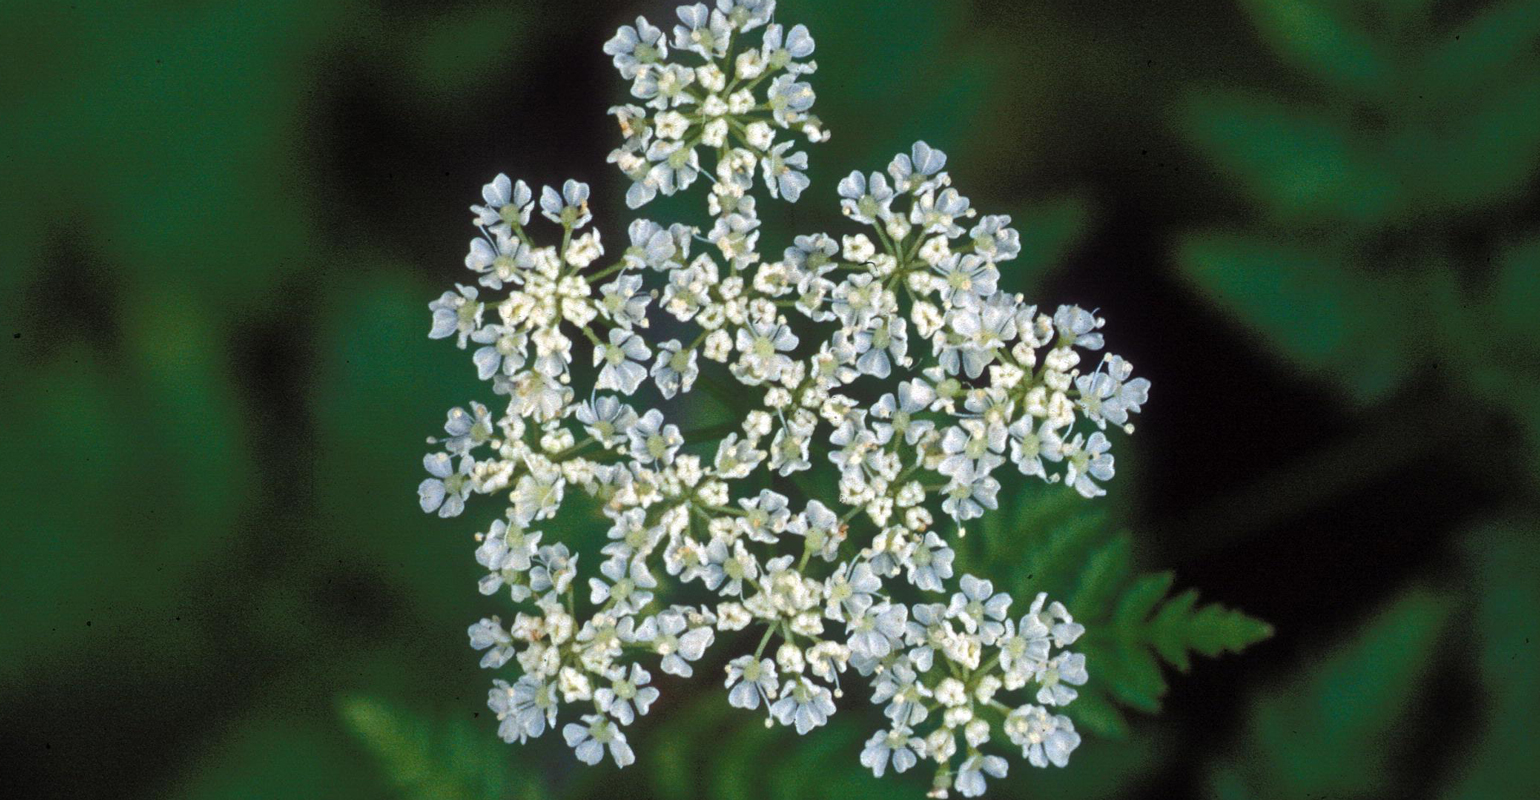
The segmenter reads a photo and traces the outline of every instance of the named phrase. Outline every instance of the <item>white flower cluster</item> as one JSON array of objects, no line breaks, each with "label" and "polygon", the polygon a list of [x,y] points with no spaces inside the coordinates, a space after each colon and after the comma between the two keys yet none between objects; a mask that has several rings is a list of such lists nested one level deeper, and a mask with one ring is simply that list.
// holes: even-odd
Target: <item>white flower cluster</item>
[{"label": "white flower cluster", "polygon": [[[561,733],[584,763],[635,761],[625,730],[660,697],[651,668],[687,679],[717,639],[742,650],[725,657],[727,701],[805,733],[827,722],[848,670],[862,677],[889,722],[870,737],[859,759],[877,775],[934,762],[934,796],[981,794],[987,777],[1005,776],[1002,738],[1034,766],[1063,765],[1080,740],[1069,718],[1057,712],[1087,679],[1083,655],[1062,651],[1083,632],[1063,606],[1039,594],[1019,618],[989,580],[954,573],[950,536],[997,505],[997,471],[1009,462],[1025,475],[1069,484],[1089,499],[1114,472],[1106,426],[1128,430],[1149,389],[1118,356],[1105,355],[1083,370],[1083,354],[1101,349],[1103,319],[1072,305],[1047,313],[998,288],[1000,266],[1021,249],[1007,216],[978,216],[944,171],[946,156],[922,142],[870,176],[855,172],[838,185],[844,213],[871,233],[801,235],[773,261],[761,256],[752,177],[762,167],[771,195],[793,201],[807,184],[768,129],[800,124],[815,141],[826,136],[808,116],[811,37],[770,23],[774,0],[720,0],[682,8],[671,38],[641,18],[605,45],[621,73],[657,113],[648,123],[637,108],[619,112],[630,137],[614,158],[634,181],[631,205],[684,188],[699,175],[697,145],[716,150],[710,231],[637,219],[620,254],[608,257],[588,211],[588,186],[574,182],[539,193],[540,215],[561,228],[559,245],[539,244],[530,233],[536,193],[501,174],[485,188],[466,265],[478,278],[432,303],[432,338],[454,337],[507,406],[497,415],[480,402],[452,410],[419,490],[423,511],[455,517],[471,494],[505,496],[507,514],[478,536],[483,595],[504,591],[518,607],[511,619],[485,618],[468,630],[485,668],[519,667],[515,681],[495,680],[488,701],[508,742],[541,736],[573,704]],[[610,522],[596,575],[578,580],[578,554],[536,527],[558,515],[571,489],[590,496]],[[730,424],[683,431],[662,410],[700,384],[745,401]],[[839,483],[821,492],[805,478],[816,462],[833,464]],[[654,322],[684,334],[659,342],[645,334]],[[671,49],[703,63],[690,69],[666,61]],[[748,47],[746,32],[764,27],[762,44]],[[770,78],[768,102],[751,94]]]},{"label": "white flower cluster", "polygon": [[[816,46],[806,27],[772,24],[775,0],[718,0],[715,10],[702,3],[679,7],[672,37],[673,51],[693,64],[670,63],[670,39],[664,30],[639,17],[635,26],[623,26],[604,47],[622,76],[632,82],[631,93],[646,106],[626,105],[611,108],[627,138],[609,157],[633,182],[626,197],[629,208],[639,208],[660,194],[669,195],[688,188],[704,173],[700,150],[715,154],[714,174],[718,183],[740,190],[723,194],[740,198],[752,183],[757,165],[771,195],[794,203],[809,184],[806,152],[790,153],[793,141],[776,142],[776,130],[800,129],[811,143],[828,139],[818,118],[807,113],[816,99],[810,84],[798,79],[816,71],[816,63],[808,59]],[[744,46],[748,33],[763,28],[758,47]]]}]

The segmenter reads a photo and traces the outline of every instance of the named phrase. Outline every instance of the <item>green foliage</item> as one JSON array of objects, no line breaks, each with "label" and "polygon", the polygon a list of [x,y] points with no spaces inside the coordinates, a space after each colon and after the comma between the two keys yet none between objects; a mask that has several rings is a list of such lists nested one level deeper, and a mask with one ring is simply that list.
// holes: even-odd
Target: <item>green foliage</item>
[{"label": "green foliage", "polygon": [[[1310,659],[1294,674],[1254,698],[1242,744],[1210,765],[1211,795],[1222,800],[1355,796],[1405,796],[1415,791],[1452,800],[1530,798],[1540,795],[1540,771],[1530,754],[1540,728],[1534,709],[1540,705],[1540,670],[1534,644],[1540,637],[1540,585],[1534,581],[1533,565],[1540,562],[1540,541],[1532,520],[1515,511],[1516,516],[1479,527],[1463,541],[1461,584],[1471,587],[1464,599],[1419,588],[1407,590],[1358,630],[1335,643],[1324,657]],[[1477,681],[1476,729],[1470,736],[1454,734],[1460,723],[1443,723],[1470,710],[1450,704],[1448,695],[1431,689],[1442,672]],[[1442,786],[1415,783],[1410,767],[1428,743],[1454,756]]]},{"label": "green foliage", "polygon": [[405,59],[414,69],[408,74],[413,83],[414,94],[443,101],[453,101],[476,90],[484,81],[495,80],[514,63],[515,50],[514,45],[528,20],[530,7],[516,4],[485,3],[444,15],[436,15],[420,35],[414,36],[403,30],[396,34],[405,40],[408,51]]},{"label": "green foliage", "polygon": [[507,747],[481,727],[458,718],[452,722],[433,721],[382,700],[356,697],[340,700],[339,711],[348,728],[377,759],[402,798],[409,800],[535,800],[544,796],[539,786],[525,775],[514,781]]},{"label": "green foliage", "polygon": [[[1191,232],[1179,242],[1178,259],[1188,281],[1285,358],[1359,403],[1379,401],[1422,369],[1480,391],[1491,404],[1523,420],[1540,395],[1533,361],[1483,364],[1505,348],[1504,331],[1472,322],[1516,305],[1532,309],[1540,297],[1533,281],[1489,274],[1484,252],[1512,247],[1514,232],[1494,225],[1479,230],[1461,222],[1480,212],[1501,221],[1540,165],[1540,6],[1526,0],[1508,0],[1452,27],[1408,3],[1307,0],[1248,0],[1245,4],[1262,39],[1315,88],[1262,94],[1227,87],[1192,91],[1177,118],[1178,129],[1235,182],[1263,217],[1257,225]],[[1520,323],[1532,339],[1539,327],[1531,314]]]},{"label": "green foliage", "polygon": [[[967,15],[952,13],[943,5],[920,3],[893,4],[877,0],[857,0],[841,3],[801,3],[795,9],[796,17],[822,41],[863,42],[861,47],[819,48],[819,96],[842,98],[833,111],[818,110],[833,130],[861,131],[861,136],[837,136],[820,152],[813,165],[837,176],[854,169],[879,170],[896,152],[905,151],[917,139],[925,139],[962,163],[978,117],[987,110],[990,88],[995,85],[1003,66],[998,61],[979,57],[983,45],[967,27]],[[947,63],[946,70],[894,69],[895,64]]]},{"label": "green foliage", "polygon": [[[407,25],[378,25],[381,15],[366,2],[205,2],[174,9],[120,2],[83,4],[25,1],[0,4],[0,45],[9,54],[0,74],[0,208],[0,316],[7,320],[0,362],[9,390],[0,394],[0,449],[12,456],[0,469],[8,535],[0,539],[0,578],[10,589],[0,603],[12,631],[0,645],[0,672],[11,695],[25,654],[81,665],[80,651],[153,620],[146,634],[135,634],[153,670],[178,669],[205,645],[193,624],[188,591],[235,550],[261,499],[256,451],[270,417],[236,381],[237,362],[258,331],[305,329],[303,296],[284,292],[297,274],[321,284],[328,270],[351,271],[370,255],[326,248],[316,224],[323,202],[307,115],[321,82],[305,67],[349,49],[379,70],[407,61],[416,96],[462,91],[506,64],[523,16],[493,3],[436,15],[426,34]],[[373,496],[400,496],[401,504],[358,504],[408,515],[416,464],[402,464],[399,479]],[[428,348],[421,331],[426,288],[392,297],[410,308],[411,345]],[[375,429],[384,464],[400,461],[401,442]],[[324,496],[358,496],[355,485],[332,477]],[[394,431],[424,431],[427,414]],[[399,368],[386,384],[413,388]],[[331,475],[363,474],[354,460]],[[374,403],[349,395],[353,414]],[[333,523],[355,510],[327,508]]]},{"label": "green foliage", "polygon": [[[9,588],[0,602],[11,632],[0,644],[0,674],[8,694],[29,657],[51,659],[118,635],[146,618],[169,621],[184,613],[180,597],[186,582],[196,580],[199,566],[229,550],[230,540],[219,534],[238,525],[242,495],[251,485],[251,463],[240,434],[240,407],[216,343],[217,322],[205,308],[174,291],[145,291],[125,298],[120,349],[111,354],[69,337],[45,350],[53,357],[30,365],[21,357],[0,361],[9,370],[8,391],[0,394],[0,449],[8,455],[0,469],[7,532],[0,540],[0,580]],[[153,648],[183,655],[200,646],[188,625],[155,627]]]},{"label": "green foliage", "polygon": [[1326,85],[1343,91],[1371,95],[1391,82],[1393,66],[1390,48],[1351,17],[1352,4],[1327,0],[1248,0],[1243,4],[1255,18],[1261,33],[1282,58]]},{"label": "green foliage", "polygon": [[[354,744],[339,730],[320,721],[296,718],[292,707],[279,714],[271,710],[223,726],[216,741],[176,767],[185,773],[177,777],[170,788],[153,796],[179,800],[269,800],[279,798],[384,797],[387,786],[376,777],[377,769],[354,752]],[[110,793],[116,796],[131,796],[115,785]]]},{"label": "green foliage", "polygon": [[1432,701],[1426,688],[1454,606],[1450,599],[1420,588],[1405,592],[1353,635],[1282,684],[1255,698],[1242,746],[1212,770],[1211,785],[1215,797],[1227,799],[1355,796],[1387,788],[1395,758],[1408,756],[1386,742],[1406,742],[1406,737],[1396,735],[1417,719],[1417,705]]},{"label": "green foliage", "polygon": [[1173,572],[1137,573],[1131,534],[1111,529],[1103,513],[1092,509],[1072,490],[1062,487],[1016,491],[1017,504],[985,519],[981,533],[984,564],[997,567],[974,567],[968,553],[960,554],[966,569],[980,569],[986,574],[1014,576],[1014,584],[1005,586],[1024,604],[1041,590],[1062,601],[1088,632],[1073,648],[1086,654],[1090,680],[1066,712],[1088,730],[1109,737],[1126,737],[1129,728],[1119,705],[1150,713],[1158,712],[1167,684],[1161,661],[1183,673],[1191,669],[1191,652],[1209,657],[1238,652],[1273,635],[1270,625],[1216,603],[1199,605],[1197,590],[1186,590],[1172,596]]},{"label": "green foliage", "polygon": [[1374,278],[1340,268],[1347,255],[1316,245],[1303,245],[1249,233],[1220,231],[1190,236],[1180,246],[1179,255],[1188,275],[1209,297],[1248,323],[1264,342],[1314,375],[1334,379],[1353,396],[1366,399],[1385,395],[1406,373],[1409,357],[1407,305],[1394,300],[1398,288],[1393,276]]},{"label": "green foliage", "polygon": [[1035,296],[1036,283],[1055,269],[1063,265],[1075,246],[1079,245],[1089,232],[1095,220],[1095,211],[1090,201],[1074,194],[1031,204],[1012,213],[1013,224],[1021,231],[1021,252],[1017,258],[1002,267],[1001,290],[1025,292]]},{"label": "green foliage", "polygon": [[1540,718],[1533,712],[1540,707],[1540,661],[1535,644],[1540,641],[1540,584],[1535,581],[1533,566],[1540,563],[1540,533],[1531,517],[1500,521],[1481,528],[1465,542],[1464,551],[1475,587],[1474,629],[1480,642],[1475,661],[1479,670],[1485,718],[1467,756],[1461,759],[1443,796],[1453,800],[1515,800],[1540,796],[1540,767],[1532,756],[1535,742],[1540,739]]}]

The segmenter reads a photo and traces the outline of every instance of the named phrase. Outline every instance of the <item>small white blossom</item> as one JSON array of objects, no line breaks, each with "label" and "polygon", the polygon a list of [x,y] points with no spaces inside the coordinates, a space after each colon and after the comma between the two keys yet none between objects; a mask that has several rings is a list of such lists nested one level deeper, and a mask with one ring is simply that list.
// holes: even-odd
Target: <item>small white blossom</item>
[{"label": "small white blossom", "polygon": [[1024,705],[1011,712],[1005,720],[1004,730],[1011,742],[1022,748],[1022,755],[1034,767],[1043,768],[1051,764],[1058,767],[1066,766],[1071,752],[1080,745],[1081,737],[1075,731],[1072,721],[1064,715],[1050,715],[1042,706]]},{"label": "small white blossom", "polygon": [[569,746],[573,747],[578,759],[587,764],[597,764],[603,757],[606,746],[617,767],[624,767],[636,761],[634,753],[618,726],[600,714],[589,714],[582,717],[582,723],[568,723],[563,730],[563,736]]},{"label": "small white blossom", "polygon": [[628,672],[622,668],[617,668],[611,677],[610,685],[596,690],[594,694],[595,702],[601,710],[613,716],[621,725],[629,725],[638,716],[645,715],[660,694],[658,689],[648,686],[652,676],[638,664],[631,664]]},{"label": "small white blossom", "polygon": [[769,659],[758,660],[753,656],[743,656],[730,661],[726,668],[727,676],[725,684],[729,689],[729,704],[735,707],[747,709],[757,709],[762,699],[768,705],[778,694],[779,682],[774,662]]},{"label": "small white blossom", "polygon": [[640,363],[650,358],[651,353],[640,336],[632,332],[617,328],[610,331],[608,344],[595,345],[594,364],[602,366],[595,385],[598,390],[611,389],[628,395],[633,394],[647,376],[647,369]]},{"label": "small white blossom", "polygon": [[788,682],[779,699],[771,707],[770,713],[780,724],[794,726],[799,734],[804,734],[816,727],[823,725],[835,710],[830,690],[812,682],[808,677],[797,677]]},{"label": "small white blossom", "polygon": [[890,730],[878,730],[866,742],[860,757],[860,763],[872,771],[875,777],[881,777],[890,761],[896,772],[901,773],[915,766],[925,749],[924,741],[912,735],[913,731],[906,726],[900,725]]}]

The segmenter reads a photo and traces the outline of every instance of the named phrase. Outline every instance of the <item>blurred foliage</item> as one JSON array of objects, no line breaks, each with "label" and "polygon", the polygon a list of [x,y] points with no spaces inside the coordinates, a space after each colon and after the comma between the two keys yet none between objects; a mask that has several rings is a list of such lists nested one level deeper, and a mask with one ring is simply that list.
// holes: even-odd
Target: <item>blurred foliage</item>
[{"label": "blurred foliage", "polygon": [[[1532,757],[1533,745],[1540,737],[1540,720],[1533,711],[1540,706],[1540,660],[1534,644],[1540,640],[1540,584],[1534,580],[1533,566],[1540,563],[1540,530],[1536,529],[1533,515],[1520,515],[1480,527],[1462,543],[1472,585],[1476,588],[1472,626],[1481,644],[1472,664],[1462,652],[1461,667],[1474,667],[1480,674],[1483,717],[1480,730],[1472,732],[1473,752],[1452,767],[1444,796],[1456,800],[1483,798],[1529,798],[1540,796],[1540,766]],[[1451,649],[1458,649],[1459,642],[1451,642]]]},{"label": "blurred foliage", "polygon": [[1284,685],[1259,697],[1255,703],[1240,755],[1216,771],[1213,793],[1221,798],[1278,798],[1358,796],[1375,790],[1405,793],[1409,787],[1384,783],[1405,771],[1391,768],[1394,753],[1385,746],[1397,730],[1414,726],[1419,719],[1416,704],[1433,702],[1427,691],[1437,649],[1451,612],[1449,599],[1423,590],[1410,590],[1361,630]]},{"label": "blurred foliage", "polygon": [[1535,279],[1540,230],[1479,227],[1480,220],[1521,218],[1540,154],[1540,5],[1529,0],[1505,0],[1456,23],[1430,12],[1429,3],[1394,0],[1248,0],[1243,4],[1266,43],[1299,74],[1307,89],[1272,93],[1221,85],[1190,93],[1176,122],[1181,130],[1245,194],[1261,216],[1248,224],[1187,234],[1179,242],[1179,260],[1192,284],[1287,358],[1362,404],[1381,400],[1419,373],[1437,372],[1455,395],[1477,396],[1527,428],[1534,458],[1540,454],[1540,326],[1532,313],[1540,296]]},{"label": "blurred foliage", "polygon": [[340,713],[353,732],[375,755],[403,797],[425,800],[489,800],[506,797],[534,800],[544,795],[530,784],[521,791],[514,791],[505,749],[500,742],[462,719],[456,724],[436,726],[421,717],[377,700],[353,697],[340,702]]},{"label": "blurred foliage", "polygon": [[[1217,761],[1211,771],[1211,794],[1221,800],[1386,795],[1405,796],[1428,789],[1429,773],[1414,766],[1465,733],[1448,721],[1452,703],[1466,699],[1439,689],[1450,685],[1439,673],[1477,673],[1484,701],[1477,704],[1482,729],[1469,755],[1450,766],[1437,796],[1455,798],[1531,798],[1540,790],[1540,770],[1528,756],[1538,728],[1533,712],[1540,697],[1540,676],[1532,643],[1540,632],[1534,611],[1540,608],[1540,590],[1530,570],[1540,559],[1540,540],[1531,522],[1514,520],[1490,524],[1465,537],[1465,581],[1474,591],[1466,598],[1421,587],[1410,588],[1354,635],[1339,642],[1287,682],[1255,697],[1247,732],[1233,754]],[[1467,643],[1472,629],[1480,635],[1477,649]]]}]

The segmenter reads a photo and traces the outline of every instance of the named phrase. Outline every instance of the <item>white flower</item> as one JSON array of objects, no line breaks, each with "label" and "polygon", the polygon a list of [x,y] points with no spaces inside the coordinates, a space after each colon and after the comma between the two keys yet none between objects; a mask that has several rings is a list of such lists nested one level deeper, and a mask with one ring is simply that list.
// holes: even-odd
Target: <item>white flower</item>
[{"label": "white flower", "polygon": [[717,9],[726,15],[728,22],[740,32],[747,32],[767,23],[773,16],[776,5],[775,0],[716,0]]},{"label": "white flower", "polygon": [[470,336],[473,341],[487,346],[478,348],[472,356],[478,370],[478,378],[486,380],[500,373],[505,376],[513,376],[526,365],[527,336],[523,331],[511,326],[492,324],[478,330]]},{"label": "white flower", "polygon": [[650,706],[659,696],[659,690],[649,685],[652,676],[638,664],[631,664],[629,674],[622,668],[617,668],[611,677],[611,685],[594,691],[594,700],[600,709],[613,716],[621,725],[629,725],[637,716],[646,714]]},{"label": "white flower", "polygon": [[890,668],[879,673],[874,683],[872,699],[873,704],[886,704],[883,713],[897,726],[909,726],[921,724],[929,715],[928,702],[934,693],[919,678],[915,662],[906,657],[898,659]]},{"label": "white flower", "polygon": [[793,76],[788,74],[777,77],[772,83],[769,94],[769,104],[775,121],[783,127],[788,127],[804,118],[804,114],[814,103],[816,96],[810,84],[794,81]]},{"label": "white flower", "polygon": [[812,729],[826,723],[829,715],[835,712],[831,692],[825,687],[815,684],[804,675],[790,680],[779,698],[770,708],[771,715],[783,725],[794,725],[799,735],[804,735]]},{"label": "white flower", "polygon": [[699,660],[715,638],[711,627],[704,625],[690,628],[688,618],[678,610],[670,609],[648,618],[638,629],[638,638],[651,643],[662,659],[659,665],[664,672],[688,678],[694,674],[690,662]]},{"label": "white flower", "polygon": [[954,254],[934,267],[934,271],[941,277],[942,281],[940,292],[943,300],[948,303],[961,302],[957,299],[962,295],[972,295],[976,297],[988,296],[995,293],[1000,273],[993,265],[977,255],[969,254]]},{"label": "white flower", "polygon": [[547,726],[555,726],[557,702],[553,686],[533,676],[525,675],[510,686],[505,680],[493,680],[494,688],[489,690],[488,705],[500,721],[499,736],[505,741],[522,743],[531,738],[537,738],[543,734]]},{"label": "white flower", "polygon": [[613,446],[627,440],[626,433],[638,422],[638,417],[634,409],[612,396],[604,395],[584,402],[577,407],[575,414],[577,421],[583,425],[586,432],[607,446]]},{"label": "white flower", "polygon": [[[886,603],[865,608],[849,617],[846,626],[849,636],[848,645],[853,656],[872,659],[881,659],[890,653],[903,637],[907,621],[907,609],[903,604],[893,605]],[[868,595],[861,595],[862,601],[857,605],[864,605],[870,602]]]},{"label": "white flower", "polygon": [[668,54],[667,43],[662,30],[648,23],[644,17],[637,17],[636,26],[621,26],[614,37],[604,44],[603,52],[612,56],[614,65],[625,79],[634,79],[639,71],[666,58]]},{"label": "white flower", "polygon": [[420,482],[418,490],[421,509],[426,513],[437,511],[438,516],[446,518],[460,515],[463,509],[465,500],[471,492],[472,485],[468,477],[475,466],[475,460],[467,455],[461,457],[458,472],[453,468],[451,457],[445,453],[434,453],[424,457],[423,465],[431,477]]},{"label": "white flower", "polygon": [[1085,627],[1075,622],[1063,604],[1057,601],[1048,604],[1045,612],[1044,607],[1047,600],[1047,593],[1038,593],[1027,613],[1036,618],[1039,624],[1048,629],[1054,638],[1054,645],[1061,648],[1070,645],[1084,633]]},{"label": "white flower", "polygon": [[512,182],[507,175],[499,173],[490,184],[483,185],[482,192],[485,205],[474,205],[470,208],[476,216],[475,222],[478,226],[485,227],[495,235],[511,236],[515,226],[521,227],[529,223],[533,202],[533,195],[528,185],[523,181]]},{"label": "white flower", "polygon": [[680,6],[677,10],[677,15],[683,24],[674,26],[674,46],[679,49],[692,51],[708,59],[719,59],[725,56],[732,30],[727,18],[720,10],[710,12],[703,2],[688,6]]},{"label": "white flower", "polygon": [[1053,325],[1061,340],[1089,350],[1099,350],[1103,345],[1103,336],[1096,331],[1102,326],[1102,320],[1076,306],[1059,306],[1053,317]]},{"label": "white flower", "polygon": [[974,247],[973,251],[992,263],[1014,259],[1020,252],[1019,232],[1009,226],[1012,219],[1007,215],[991,215],[983,217],[969,232]]},{"label": "white flower", "polygon": [[800,421],[795,417],[776,434],[771,444],[769,466],[783,476],[810,468],[809,451],[814,424],[810,421]]},{"label": "white flower", "polygon": [[491,239],[479,238],[471,240],[470,250],[465,259],[466,268],[481,274],[478,283],[494,290],[503,288],[504,283],[523,283],[523,277],[520,270],[529,266],[529,256],[527,250],[512,234],[497,230]]},{"label": "white flower", "polygon": [[786,530],[791,534],[804,537],[806,550],[828,561],[834,561],[845,538],[844,532],[840,530],[837,516],[821,502],[814,500],[809,502],[805,511],[789,519],[786,523]]},{"label": "white flower", "polygon": [[836,621],[845,621],[848,614],[858,614],[875,602],[872,596],[881,589],[881,582],[867,562],[861,562],[852,567],[849,562],[841,565],[825,582],[824,595],[826,599],[826,616]]},{"label": "white flower", "polygon": [[1059,461],[1062,457],[1056,448],[1063,441],[1052,430],[1049,422],[1044,421],[1034,429],[1036,421],[1032,416],[1026,415],[1012,423],[1008,430],[1011,440],[1011,457],[1022,473],[1028,476],[1036,476],[1048,480],[1048,475],[1044,468],[1043,459],[1047,458],[1051,461]]},{"label": "white flower", "polygon": [[690,391],[699,373],[695,348],[685,349],[679,341],[672,339],[662,343],[659,347],[657,358],[652,367],[651,373],[659,390],[665,399],[671,398],[679,393]]},{"label": "white flower", "polygon": [[652,356],[641,337],[630,331],[617,328],[609,332],[609,343],[596,345],[594,351],[594,365],[603,365],[596,383],[598,389],[612,389],[628,395],[633,394],[647,375],[647,369],[641,363]]},{"label": "white flower", "polygon": [[590,578],[590,601],[596,604],[609,602],[618,613],[635,613],[651,601],[653,595],[648,589],[656,588],[657,584],[641,559],[610,558],[601,565],[601,573],[611,581],[607,583],[596,578]]},{"label": "white flower", "polygon": [[558,543],[553,545],[540,547],[534,560],[534,565],[530,572],[530,587],[535,593],[548,592],[553,595],[558,595],[566,591],[576,574],[576,561],[578,557],[570,553],[564,544]]},{"label": "white flower", "polygon": [[532,464],[527,473],[519,479],[513,493],[514,519],[519,525],[527,525],[533,520],[550,518],[555,515],[563,500],[566,481],[561,472],[553,466],[546,464]]},{"label": "white flower", "polygon": [[919,589],[926,591],[939,592],[943,590],[945,580],[951,578],[953,574],[952,563],[955,558],[955,553],[934,531],[926,533],[924,540],[912,550],[906,565],[908,580]]},{"label": "white flower", "polygon": [[1037,677],[1040,687],[1036,695],[1037,701],[1045,705],[1066,705],[1076,699],[1079,693],[1068,685],[1084,685],[1088,679],[1084,654],[1066,653],[1052,659],[1040,668]]},{"label": "white flower", "polygon": [[1108,452],[1111,443],[1102,432],[1096,431],[1083,445],[1081,436],[1077,434],[1073,440],[1063,445],[1062,456],[1068,465],[1065,482],[1073,486],[1083,497],[1092,498],[1104,495],[1105,491],[1091,479],[1110,480],[1114,473],[1114,457]]},{"label": "white flower", "polygon": [[737,331],[736,348],[743,353],[735,371],[742,378],[747,377],[753,385],[763,381],[777,381],[792,362],[790,357],[784,354],[797,346],[799,339],[785,322],[771,321],[756,321]]},{"label": "white flower", "polygon": [[1039,619],[1036,614],[1030,613],[1021,618],[1019,625],[1010,619],[1003,622],[1004,629],[996,643],[999,648],[1000,665],[1005,674],[1004,680],[1008,688],[1019,688],[1031,678],[1048,659],[1051,651],[1050,631]]},{"label": "white flower", "polygon": [[924,180],[940,173],[945,166],[947,158],[944,152],[933,148],[923,141],[918,141],[912,146],[910,154],[898,154],[888,168],[888,172],[893,178],[897,191],[902,192],[920,193],[933,186],[931,182]]},{"label": "white flower", "polygon": [[481,661],[481,668],[499,668],[511,658],[514,652],[512,639],[495,618],[490,619],[484,618],[477,623],[469,627],[468,632],[471,646],[476,650],[487,650]]},{"label": "white flower", "polygon": [[431,339],[439,339],[458,334],[457,346],[464,349],[471,334],[480,327],[484,304],[478,301],[478,290],[474,287],[457,285],[458,292],[446,292],[437,300],[428,305],[433,314],[433,324],[429,334]]},{"label": "white flower", "polygon": [[962,591],[953,594],[947,609],[947,617],[959,620],[970,634],[978,633],[983,644],[991,646],[1004,631],[1003,622],[1013,598],[1003,592],[996,594],[991,581],[977,578],[970,574],[965,574],[961,580]]},{"label": "white flower", "polygon": [[525,531],[517,525],[511,526],[502,519],[494,521],[476,551],[477,562],[488,569],[489,573],[479,583],[480,592],[485,595],[493,594],[506,583],[510,586],[513,599],[521,600],[528,596],[528,586],[520,582],[520,576],[532,567],[532,558],[537,550],[542,533],[538,531]]},{"label": "white flower", "polygon": [[990,425],[980,419],[963,419],[955,426],[950,427],[944,432],[940,445],[946,457],[937,467],[937,471],[944,475],[954,476],[960,473],[975,474],[987,474],[1004,462],[1003,452],[1007,442],[1007,430],[1004,426]]},{"label": "white flower", "polygon": [[979,472],[974,466],[965,465],[952,472],[952,481],[943,489],[944,495],[943,510],[961,522],[982,516],[986,508],[992,510],[998,507],[996,496],[1000,488],[1000,483],[986,473]]},{"label": "white flower", "polygon": [[804,171],[808,165],[808,156],[804,151],[787,156],[783,154],[794,144],[788,141],[774,146],[761,162],[765,180],[772,197],[779,197],[794,203],[799,199],[801,194],[811,183]]},{"label": "white flower", "polygon": [[600,714],[590,714],[581,716],[582,724],[570,723],[563,728],[563,735],[568,745],[574,748],[577,758],[588,765],[597,764],[603,757],[606,745],[617,767],[625,767],[635,761],[635,755],[619,727]]},{"label": "white flower", "polygon": [[445,431],[450,436],[441,442],[449,452],[455,454],[466,454],[488,443],[494,435],[494,424],[486,405],[472,401],[470,413],[459,407],[452,408],[446,418]]},{"label": "white flower", "polygon": [[1023,756],[1034,767],[1044,768],[1051,764],[1058,767],[1065,767],[1073,750],[1080,744],[1081,738],[1075,731],[1072,721],[1064,715],[1050,715],[1042,706],[1024,705],[1011,712],[1005,720],[1004,730],[1011,742],[1021,747]]},{"label": "white flower", "polygon": [[741,541],[735,541],[730,545],[723,539],[714,537],[708,545],[705,552],[706,560],[701,569],[702,579],[707,588],[725,595],[742,595],[743,581],[757,579],[759,572],[759,564],[748,552]]},{"label": "white flower", "polygon": [[551,221],[571,229],[580,229],[592,219],[587,203],[590,192],[588,185],[574,180],[567,180],[564,184],[560,194],[550,186],[543,187],[540,202],[542,215]]},{"label": "white flower", "polygon": [[648,464],[656,462],[666,465],[672,462],[677,451],[683,444],[683,440],[679,433],[677,426],[672,424],[664,425],[662,413],[653,408],[645,413],[628,433],[631,457],[641,463]]},{"label": "white flower", "polygon": [[905,725],[898,725],[892,729],[877,731],[867,740],[860,756],[860,764],[872,770],[875,777],[881,777],[890,761],[896,772],[901,773],[914,766],[918,761],[919,755],[925,753],[924,740],[912,735],[913,731]]},{"label": "white flower", "polygon": [[963,797],[976,797],[982,795],[986,788],[985,774],[995,778],[1005,778],[1008,768],[1008,763],[1002,757],[975,753],[962,763],[953,785]]},{"label": "white flower", "polygon": [[758,660],[753,656],[745,655],[730,661],[726,667],[727,677],[724,685],[729,689],[729,705],[745,709],[757,709],[762,698],[768,707],[773,699],[778,695],[779,685],[776,668],[773,661],[767,658]]}]

